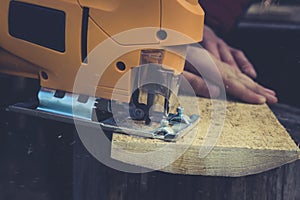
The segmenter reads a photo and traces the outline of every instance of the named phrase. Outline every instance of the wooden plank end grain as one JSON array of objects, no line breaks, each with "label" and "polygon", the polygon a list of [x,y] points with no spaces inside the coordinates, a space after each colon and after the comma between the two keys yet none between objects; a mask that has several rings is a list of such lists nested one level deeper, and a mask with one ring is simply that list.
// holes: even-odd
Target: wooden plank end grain
[{"label": "wooden plank end grain", "polygon": [[[300,154],[300,150],[284,128],[279,122],[267,105],[253,105],[241,103],[206,99],[202,98],[182,97],[187,115],[195,110],[195,103],[199,107],[201,119],[196,128],[191,131],[181,139],[174,143],[119,134],[113,134],[111,153],[112,158],[122,162],[175,174],[203,175],[220,176],[229,176],[233,177],[254,174],[269,170],[297,160]],[[224,112],[217,112],[220,106],[225,106]],[[224,118],[219,116],[224,114]]]}]

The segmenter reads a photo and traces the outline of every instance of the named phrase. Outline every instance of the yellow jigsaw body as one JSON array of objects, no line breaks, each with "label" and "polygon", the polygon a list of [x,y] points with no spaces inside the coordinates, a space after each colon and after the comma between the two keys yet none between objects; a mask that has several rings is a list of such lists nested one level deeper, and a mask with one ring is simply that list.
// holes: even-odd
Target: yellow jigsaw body
[{"label": "yellow jigsaw body", "polygon": [[[40,85],[42,87],[71,92],[73,87],[76,74],[83,61],[82,54],[82,45],[86,45],[86,53],[87,55],[98,45],[105,40],[113,36],[128,30],[146,27],[157,27],[162,29],[179,31],[197,41],[202,40],[202,34],[204,13],[196,0],[128,0],[124,1],[118,0],[61,0],[57,1],[39,0],[22,0],[18,1],[4,0],[0,2],[0,71],[4,73],[40,79]],[[112,62],[105,72],[97,87],[96,96],[104,98],[111,98],[111,93],[115,84],[120,78],[125,73],[132,68],[139,66],[141,49],[128,53],[119,57]],[[41,40],[49,38],[57,31],[61,31],[62,36],[57,36],[63,38],[60,45],[63,49],[55,49],[49,44],[44,45],[49,41],[32,41],[27,34],[35,33],[38,37],[39,33],[44,34],[42,29],[37,22],[31,19],[26,12],[30,12],[38,18],[42,15],[39,21],[45,18],[53,24],[52,27],[61,26],[57,29],[64,29],[62,30],[52,29],[48,36],[44,36]],[[170,66],[182,73],[184,61],[180,56],[169,53],[164,56],[163,65]],[[27,31],[26,28],[33,28],[29,27],[25,24],[19,25],[20,17],[14,15],[20,15],[24,23],[37,23],[34,27],[36,30]],[[121,71],[117,69],[116,63],[121,61],[127,66],[125,70]],[[83,27],[83,14],[88,15],[86,20],[88,24]],[[129,95],[131,91],[129,85],[120,88],[123,92],[126,88]],[[178,37],[178,41],[171,41],[172,45],[177,45],[182,43]],[[86,38],[82,38],[83,28],[87,28]],[[84,8],[88,8],[88,13],[84,13]],[[81,43],[83,39],[86,40],[86,44]],[[24,37],[21,35],[25,32]]]},{"label": "yellow jigsaw body", "polygon": [[[158,94],[165,98],[163,113],[156,122],[163,125],[154,132],[137,131],[130,127],[129,132],[142,136],[174,140],[182,133],[182,129],[191,128],[190,124],[198,122],[199,116],[183,116],[183,108],[178,108],[177,114],[169,114],[169,101],[171,94],[176,94],[178,90],[180,77],[184,69],[186,48],[188,44],[199,42],[202,38],[204,23],[204,13],[197,0],[58,0],[54,1],[44,0],[0,0],[0,72],[25,77],[39,79],[41,88],[38,95],[38,105],[33,109],[14,107],[13,110],[44,116],[54,119],[60,118],[69,120],[75,117],[85,120],[96,122],[105,129],[113,131],[120,131],[119,127],[115,124],[116,118],[111,108],[113,103],[117,102],[116,107],[127,111],[123,112],[116,110],[120,119],[127,119],[128,109],[132,120],[144,120],[146,125],[155,119],[149,115],[150,109],[154,104],[154,95]],[[139,102],[140,91],[148,95],[146,104]],[[82,78],[78,78],[82,71],[90,71]]]}]

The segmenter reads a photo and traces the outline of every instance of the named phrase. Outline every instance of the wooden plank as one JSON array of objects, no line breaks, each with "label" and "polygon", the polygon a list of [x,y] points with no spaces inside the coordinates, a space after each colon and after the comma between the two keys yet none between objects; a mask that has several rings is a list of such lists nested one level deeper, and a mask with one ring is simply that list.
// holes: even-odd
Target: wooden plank
[{"label": "wooden plank", "polygon": [[121,172],[104,165],[91,156],[77,138],[75,145],[76,152],[74,155],[74,167],[75,171],[74,176],[74,199],[83,200],[81,199],[98,200],[106,199],[141,200],[164,200],[168,199],[177,200],[187,199],[191,200],[228,199],[238,199],[242,200],[253,199],[257,199],[296,200],[300,199],[300,184],[299,180],[300,176],[300,161],[294,162],[272,170],[257,174],[241,177],[237,177],[199,176],[167,173],[156,171],[138,174]]},{"label": "wooden plank", "polygon": [[[262,172],[294,161],[299,159],[300,150],[284,128],[278,121],[267,105],[254,105],[232,102],[226,102],[226,112],[224,124],[218,122],[214,122],[211,118],[213,114],[212,105],[225,103],[216,100],[212,101],[208,99],[199,98],[183,97],[184,107],[188,114],[193,111],[196,101],[201,109],[201,119],[196,129],[191,131],[187,136],[174,143],[169,143],[162,141],[117,134],[113,135],[111,155],[114,159],[127,163],[141,166],[149,168],[156,168],[158,163],[170,159],[174,151],[187,148],[187,150],[174,162],[160,170],[166,172],[178,174],[204,175],[221,176],[243,176]],[[222,131],[212,151],[204,158],[199,158],[199,151],[203,146],[204,139],[207,139],[206,134],[212,122],[222,127]],[[166,151],[163,156],[161,154],[159,159],[145,156],[143,160],[136,159],[131,156],[126,156],[119,151],[124,151],[130,153],[147,153],[157,151],[162,148]],[[193,131],[196,136],[189,144],[189,135],[193,135]],[[210,137],[218,137],[214,135]]]},{"label": "wooden plank", "polygon": [[284,126],[298,146],[300,145],[300,109],[298,108],[283,104],[275,104],[270,107],[272,111],[273,111],[277,118]]}]

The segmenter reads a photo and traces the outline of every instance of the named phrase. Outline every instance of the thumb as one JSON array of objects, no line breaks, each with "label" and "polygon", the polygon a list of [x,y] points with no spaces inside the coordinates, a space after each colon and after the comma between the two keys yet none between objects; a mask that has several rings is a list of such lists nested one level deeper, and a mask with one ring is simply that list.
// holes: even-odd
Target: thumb
[{"label": "thumb", "polygon": [[184,70],[183,75],[185,79],[181,82],[180,91],[181,92],[185,94],[196,94],[197,96],[201,96],[209,98],[216,98],[220,95],[220,91],[219,87],[216,86],[206,81],[206,82],[199,76],[196,75],[187,71],[185,71]]}]

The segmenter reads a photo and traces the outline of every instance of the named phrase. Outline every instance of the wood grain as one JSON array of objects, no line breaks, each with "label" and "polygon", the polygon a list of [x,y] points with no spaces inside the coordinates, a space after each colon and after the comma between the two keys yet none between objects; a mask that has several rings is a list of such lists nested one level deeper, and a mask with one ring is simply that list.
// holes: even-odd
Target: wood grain
[{"label": "wood grain", "polygon": [[[299,159],[300,150],[284,128],[278,121],[267,105],[254,105],[232,102],[226,102],[226,107],[225,112],[215,112],[215,110],[221,110],[222,101],[199,98],[182,97],[180,101],[188,114],[196,110],[197,105],[200,111],[201,119],[197,127],[180,140],[175,143],[170,143],[158,140],[139,138],[127,135],[113,134],[111,154],[112,158],[127,163],[144,167],[157,169],[160,162],[163,167],[158,169],[162,171],[177,174],[203,175],[220,176],[242,176],[259,173],[294,161]],[[206,145],[208,138],[212,140],[216,139],[216,143],[210,153],[203,158],[199,158],[199,150],[211,147]],[[130,155],[136,153],[139,155],[149,155],[162,149],[164,153],[159,155],[159,159],[155,157],[144,156],[144,159],[134,158]],[[174,155],[174,151],[186,150],[181,156]],[[224,123],[218,118],[212,119],[218,115],[225,115]],[[162,162],[174,159],[174,161],[167,166]],[[221,135],[214,133],[220,128],[222,128]],[[125,156],[127,151],[130,156]],[[125,155],[119,152],[125,152]]]}]

